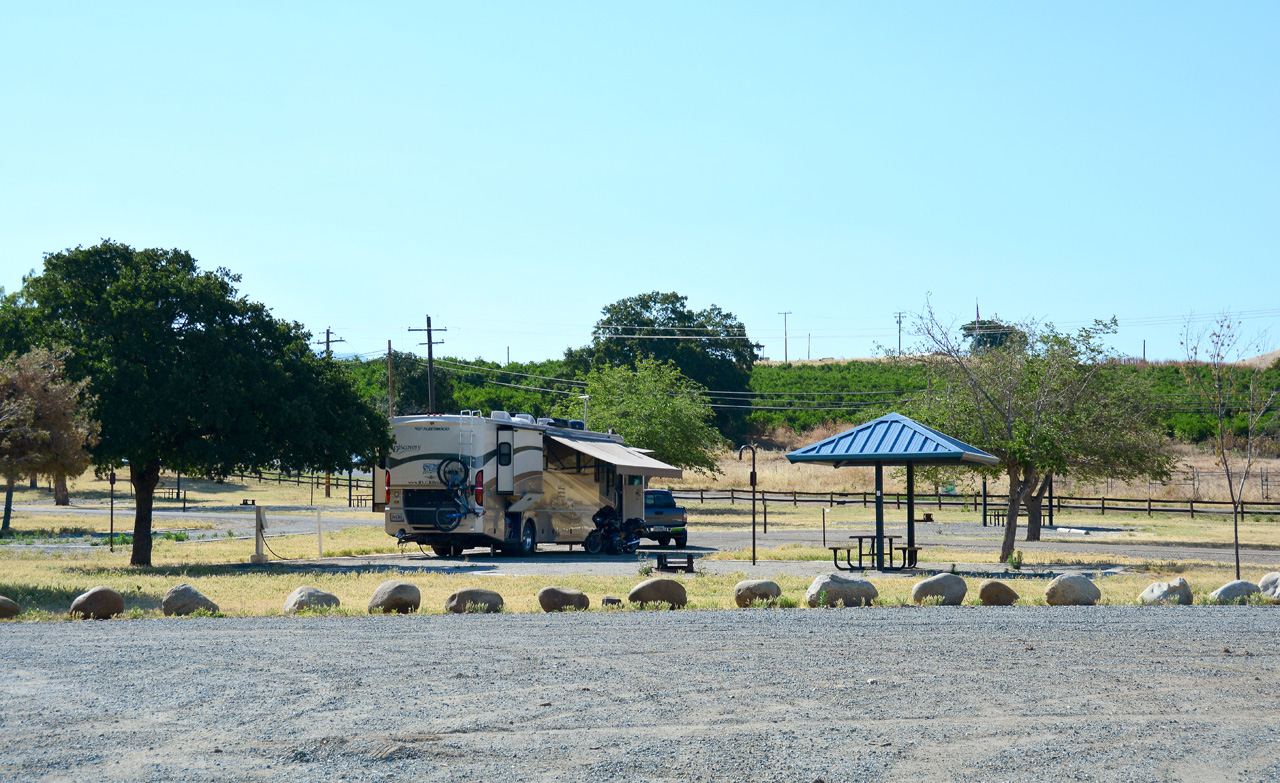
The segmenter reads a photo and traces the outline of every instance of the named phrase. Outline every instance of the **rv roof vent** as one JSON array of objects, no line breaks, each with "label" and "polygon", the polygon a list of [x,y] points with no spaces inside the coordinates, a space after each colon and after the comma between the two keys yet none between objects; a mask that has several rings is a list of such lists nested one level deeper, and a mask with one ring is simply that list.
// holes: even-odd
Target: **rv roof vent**
[{"label": "rv roof vent", "polygon": [[511,421],[512,417],[507,411],[499,410],[494,410],[491,414],[491,419],[495,421]]},{"label": "rv roof vent", "polygon": [[525,413],[517,413],[512,415],[512,419],[530,424],[535,424],[535,419],[531,414]]},{"label": "rv roof vent", "polygon": [[586,430],[585,422],[581,420],[569,420],[569,428],[576,430]]},{"label": "rv roof vent", "polygon": [[537,418],[537,424],[545,426],[549,426],[554,424],[554,419],[547,417]]}]

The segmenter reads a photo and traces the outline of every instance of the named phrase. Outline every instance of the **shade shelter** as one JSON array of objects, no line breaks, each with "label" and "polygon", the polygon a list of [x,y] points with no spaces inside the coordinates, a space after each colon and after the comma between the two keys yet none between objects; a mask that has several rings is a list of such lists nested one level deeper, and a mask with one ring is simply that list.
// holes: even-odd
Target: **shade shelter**
[{"label": "shade shelter", "polygon": [[883,471],[884,466],[905,466],[907,486],[907,547],[915,547],[914,518],[914,468],[918,465],[955,465],[992,466],[1000,463],[997,457],[897,413],[892,413],[787,454],[790,463],[809,463],[828,464],[837,468],[847,466],[874,466],[875,473],[876,568],[884,569],[884,534]]}]

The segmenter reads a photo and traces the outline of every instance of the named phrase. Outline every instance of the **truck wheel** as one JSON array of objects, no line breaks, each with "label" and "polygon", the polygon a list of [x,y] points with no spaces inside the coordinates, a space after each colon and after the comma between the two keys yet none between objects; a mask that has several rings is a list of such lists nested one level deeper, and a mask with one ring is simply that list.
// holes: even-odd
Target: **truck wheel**
[{"label": "truck wheel", "polygon": [[453,548],[449,545],[445,544],[432,544],[431,547],[436,556],[444,558],[453,556],[452,551]]},{"label": "truck wheel", "polygon": [[536,553],[536,533],[533,521],[526,521],[524,525],[519,545],[519,552],[523,555],[530,555]]},{"label": "truck wheel", "polygon": [[589,554],[596,555],[600,553],[604,547],[604,540],[602,535],[599,530],[594,530],[587,535],[583,543],[584,551]]},{"label": "truck wheel", "polygon": [[676,548],[685,548],[687,541],[687,534],[680,534],[675,537],[674,543]]},{"label": "truck wheel", "polygon": [[671,540],[669,536],[664,535],[656,537],[656,541],[660,547],[665,547],[669,544]]}]

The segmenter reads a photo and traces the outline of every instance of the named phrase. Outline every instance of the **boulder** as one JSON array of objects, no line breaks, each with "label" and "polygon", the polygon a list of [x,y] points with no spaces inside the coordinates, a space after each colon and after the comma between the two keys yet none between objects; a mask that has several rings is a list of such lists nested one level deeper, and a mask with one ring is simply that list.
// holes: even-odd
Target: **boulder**
[{"label": "boulder", "polygon": [[419,609],[421,602],[421,594],[419,588],[408,582],[401,580],[389,580],[378,586],[369,601],[367,611],[371,614],[384,613],[394,613],[405,614],[415,612]]},{"label": "boulder", "polygon": [[781,589],[778,584],[770,580],[745,580],[735,584],[734,593],[735,604],[741,608],[749,607],[753,602],[762,600],[771,603],[781,596]]},{"label": "boulder", "polygon": [[301,586],[289,595],[284,604],[284,613],[291,615],[306,609],[335,608],[340,606],[340,600],[333,594],[308,586]]},{"label": "boulder", "polygon": [[1087,577],[1081,574],[1064,574],[1051,581],[1045,588],[1045,594],[1046,602],[1052,606],[1074,606],[1095,605],[1101,597],[1101,593],[1097,586]]},{"label": "boulder", "polygon": [[586,611],[590,606],[589,597],[581,591],[574,589],[558,587],[547,587],[540,590],[536,597],[543,611],[549,613],[570,610]]},{"label": "boulder", "polygon": [[448,613],[492,613],[500,611],[504,604],[502,596],[495,591],[479,588],[467,588],[455,592],[446,599],[444,610]]},{"label": "boulder", "polygon": [[604,607],[619,607],[623,605],[622,599],[611,596],[604,596],[601,601],[601,605]]},{"label": "boulder", "polygon": [[816,607],[820,605],[835,607],[840,606],[869,606],[878,595],[878,590],[867,578],[859,576],[848,576],[836,573],[818,576],[806,591],[806,601],[809,607]]},{"label": "boulder", "polygon": [[1189,605],[1193,603],[1192,592],[1188,582],[1183,577],[1178,577],[1169,582],[1155,582],[1149,585],[1138,597],[1138,603],[1144,605],[1155,605],[1166,604]]},{"label": "boulder", "polygon": [[220,610],[217,605],[190,585],[184,583],[171,588],[166,592],[162,600],[162,611],[165,616],[186,616],[202,609],[210,613],[216,613]]},{"label": "boulder", "polygon": [[1244,580],[1234,580],[1224,585],[1211,593],[1210,597],[1213,603],[1222,604],[1228,604],[1241,603],[1247,600],[1250,595],[1261,592],[1258,585]]},{"label": "boulder", "polygon": [[915,584],[912,590],[911,596],[913,603],[920,604],[927,598],[942,598],[942,605],[960,605],[967,594],[967,585],[964,579],[957,575],[948,573],[943,573],[925,579]]},{"label": "boulder", "polygon": [[19,605],[14,601],[4,596],[0,596],[0,619],[5,619],[17,616],[21,611]]},{"label": "boulder", "polygon": [[985,579],[979,585],[978,597],[984,606],[1013,606],[1019,599],[1019,594],[1003,580],[993,579]]},{"label": "boulder", "polygon": [[628,602],[639,604],[662,603],[668,604],[672,608],[680,608],[687,605],[687,595],[684,586],[678,581],[665,578],[651,578],[640,583],[631,589],[628,596]]},{"label": "boulder", "polygon": [[97,586],[77,597],[73,602],[70,608],[70,614],[88,619],[106,619],[123,613],[125,608],[124,600],[120,593],[110,588],[103,586]]},{"label": "boulder", "polygon": [[1280,603],[1280,572],[1272,572],[1265,575],[1258,584],[1259,589],[1265,599],[1272,603]]}]

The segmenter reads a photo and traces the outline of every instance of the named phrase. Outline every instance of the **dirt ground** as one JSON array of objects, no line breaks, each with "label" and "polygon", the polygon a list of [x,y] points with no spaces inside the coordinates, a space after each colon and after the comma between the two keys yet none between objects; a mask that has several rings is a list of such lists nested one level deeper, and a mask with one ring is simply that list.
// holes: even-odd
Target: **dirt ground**
[{"label": "dirt ground", "polygon": [[246,780],[829,781],[965,780],[1270,781],[1280,777],[1280,746],[1272,724],[1280,686],[1276,643],[1280,612],[1271,607],[1174,607],[849,609],[801,612],[776,610],[631,612],[614,614],[202,619],[22,624],[0,626],[0,779],[16,781]]}]

